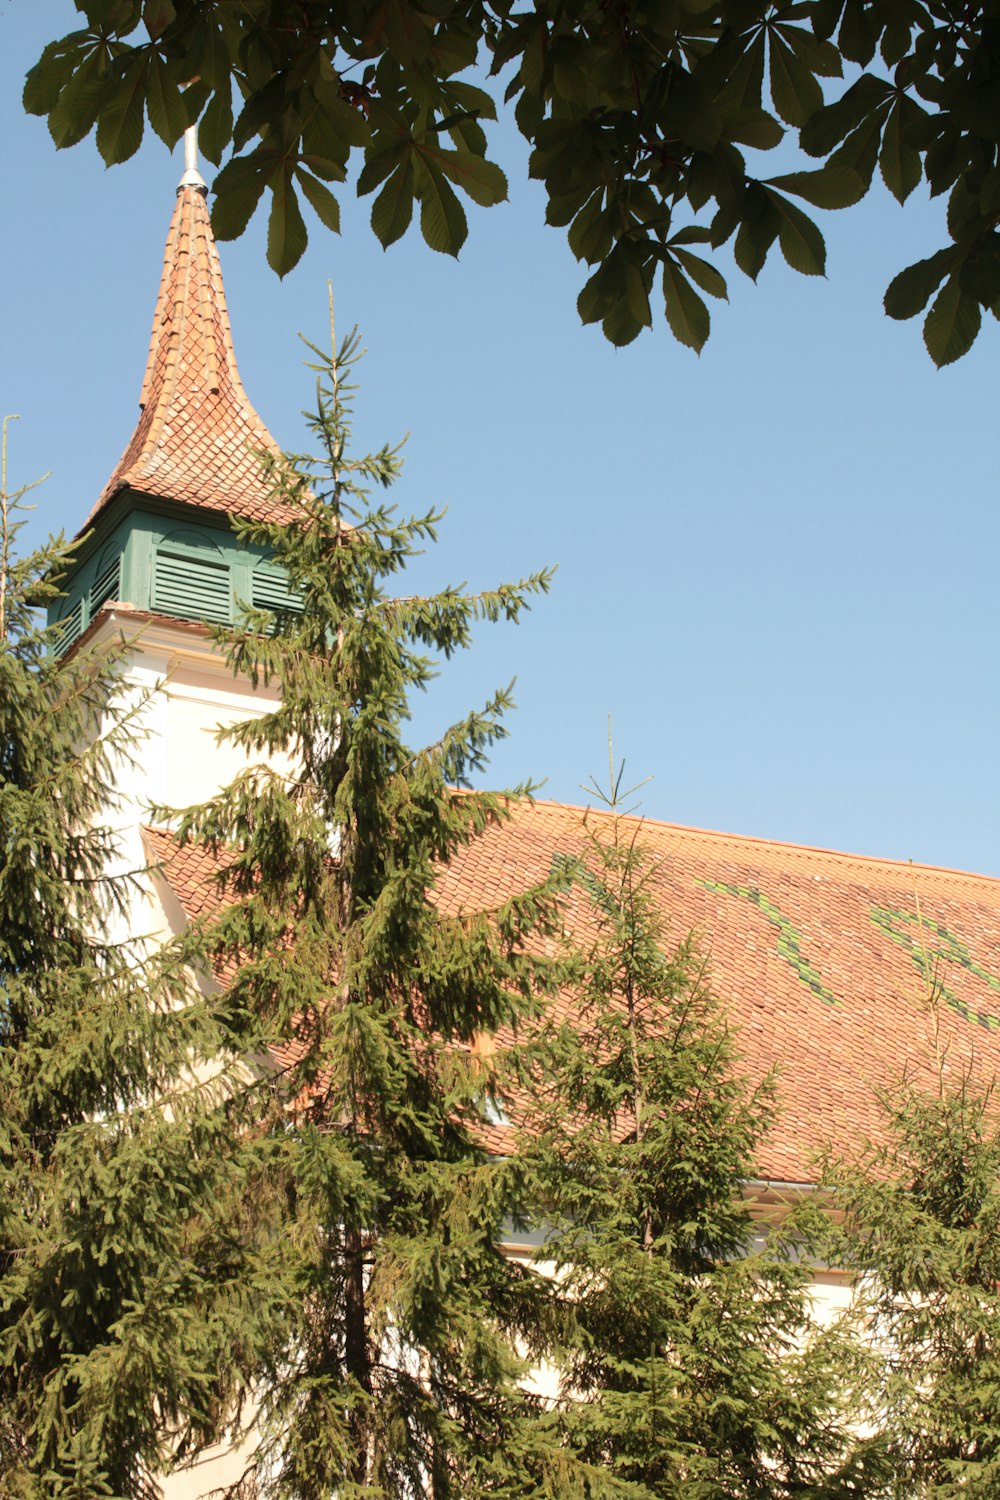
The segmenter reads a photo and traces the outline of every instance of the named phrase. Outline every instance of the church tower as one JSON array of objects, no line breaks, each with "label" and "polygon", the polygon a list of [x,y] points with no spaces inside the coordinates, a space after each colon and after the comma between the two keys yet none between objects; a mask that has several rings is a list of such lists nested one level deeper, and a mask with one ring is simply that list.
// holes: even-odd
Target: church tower
[{"label": "church tower", "polygon": [[131,644],[125,674],[131,692],[151,694],[146,717],[148,736],[132,790],[137,807],[154,801],[180,806],[207,796],[242,764],[229,749],[214,746],[215,729],[270,706],[271,698],[232,677],[205,627],[235,621],[243,602],[270,608],[291,604],[287,582],[263,549],[237,540],[229,517],[281,520],[283,508],[270,498],[259,455],[280,450],[248,399],[237,368],[222,277],[192,130],[185,139],[186,164],[170,223],[135,431],[84,525],[85,538],[52,619],[61,626],[59,649],[70,652],[86,641],[121,635]]},{"label": "church tower", "polygon": [[139,398],[140,417],[131,439],[85,523],[94,530],[82,552],[59,617],[64,623],[63,650],[92,628],[110,602],[128,606],[134,613],[194,621],[232,621],[240,600],[271,604],[280,579],[261,566],[262,555],[235,543],[228,516],[280,520],[280,509],[269,498],[258,455],[279,450],[247,397],[237,369],[219,259],[208,212],[206,186],[196,166],[192,130],[185,140],[187,162],[168,233],[146,369]]}]

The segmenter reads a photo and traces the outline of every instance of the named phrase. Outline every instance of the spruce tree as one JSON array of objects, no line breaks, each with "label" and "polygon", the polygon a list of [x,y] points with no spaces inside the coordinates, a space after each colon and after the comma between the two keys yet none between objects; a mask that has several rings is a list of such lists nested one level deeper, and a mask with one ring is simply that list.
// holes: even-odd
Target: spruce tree
[{"label": "spruce tree", "polygon": [[143,702],[121,691],[122,644],[61,654],[58,628],[41,624],[39,608],[58,596],[74,552],[60,537],[18,556],[26,488],[8,493],[6,424],[0,485],[0,1495],[11,1500],[144,1500],[186,1436],[195,1441],[213,1431],[220,1398],[215,1333],[228,1344],[219,1294],[226,1278],[211,1210],[224,1196],[225,1078],[217,1061],[212,1084],[199,1083],[194,1068],[218,1051],[218,1037],[170,948],[156,953],[129,929],[140,873],[122,873],[116,831],[115,773],[141,747]]},{"label": "spruce tree", "polygon": [[176,836],[212,850],[219,860],[220,913],[189,936],[189,956],[223,976],[220,1012],[230,1045],[261,1061],[244,1094],[245,1199],[259,1236],[249,1293],[258,1361],[254,1390],[257,1445],[241,1486],[257,1493],[313,1500],[517,1493],[517,1448],[534,1407],[518,1385],[526,1344],[545,1324],[546,1283],[502,1256],[500,1245],[512,1178],[498,1146],[499,1119],[479,1041],[530,1014],[547,966],[527,946],[552,920],[552,891],[542,886],[489,908],[447,906],[440,895],[442,874],[459,851],[507,816],[513,796],[470,790],[512,700],[507,688],[424,749],[404,741],[410,694],[428,684],[438,661],[469,645],[475,621],[515,620],[550,578],[545,572],[483,594],[450,589],[422,598],[392,592],[408,560],[436,533],[437,513],[402,520],[380,494],[401,470],[397,449],[356,457],[351,450],[351,372],[360,348],[353,333],[336,352],[316,354],[316,406],[307,419],[316,452],[271,464],[273,494],[292,514],[286,524],[240,523],[242,537],[269,549],[289,580],[288,609],[248,609],[238,628],[216,633],[233,669],[279,693],[280,706],[224,732],[252,761],[213,801],[180,815]]},{"label": "spruce tree", "polygon": [[940,987],[928,958],[926,969],[928,1007],[933,1029],[932,1083],[905,1075],[880,1093],[883,1132],[857,1155],[826,1163],[827,1180],[842,1218],[833,1252],[855,1276],[854,1317],[872,1363],[858,1458],[870,1474],[866,1492],[877,1500],[985,1500],[1000,1493],[1000,1137],[995,1080],[974,1076],[970,1068],[951,1071],[938,1032]]},{"label": "spruce tree", "polygon": [[843,1423],[850,1367],[836,1330],[826,1334],[813,1325],[808,1294],[810,1213],[800,1208],[762,1240],[743,1191],[777,1106],[773,1077],[752,1088],[740,1071],[737,1049],[693,937],[668,945],[656,890],[657,865],[643,847],[641,823],[623,815],[622,768],[612,763],[609,789],[591,788],[607,811],[583,817],[581,858],[567,866],[581,893],[572,1015],[551,1017],[538,1028],[519,1087],[526,1118],[521,1160],[537,1201],[546,1203],[547,1231],[540,1258],[548,1262],[572,1321],[561,1369],[560,1397],[548,1418],[552,1438],[573,1461],[558,1492],[595,1500],[736,1500],[853,1493]]}]

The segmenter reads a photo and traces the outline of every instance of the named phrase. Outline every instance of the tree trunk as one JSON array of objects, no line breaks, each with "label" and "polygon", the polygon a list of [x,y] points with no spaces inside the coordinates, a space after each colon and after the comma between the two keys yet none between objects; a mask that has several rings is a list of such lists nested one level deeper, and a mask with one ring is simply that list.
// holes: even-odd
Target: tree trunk
[{"label": "tree trunk", "polygon": [[[352,1228],[345,1232],[345,1362],[348,1372],[368,1398],[372,1394],[371,1372],[367,1334],[364,1251],[362,1236],[358,1229]],[[368,1402],[362,1400],[355,1409],[351,1423],[355,1454],[351,1476],[355,1484],[364,1485],[368,1477]]]}]

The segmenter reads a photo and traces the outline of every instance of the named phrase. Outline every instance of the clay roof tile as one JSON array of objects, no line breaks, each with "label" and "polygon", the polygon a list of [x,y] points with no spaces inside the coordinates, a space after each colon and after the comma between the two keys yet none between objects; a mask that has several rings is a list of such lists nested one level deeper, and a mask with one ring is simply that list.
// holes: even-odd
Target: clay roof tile
[{"label": "clay roof tile", "polygon": [[286,520],[288,511],[271,497],[259,460],[261,450],[277,455],[279,448],[246,396],[237,368],[219,260],[203,187],[181,185],[168,234],[146,369],[140,394],[140,416],[135,431],[89,518],[88,526],[118,492],[126,488],[192,505],[217,513],[274,521]]},{"label": "clay roof tile", "polygon": [[[830,1140],[838,1147],[881,1136],[876,1090],[903,1072],[926,1084],[932,1083],[930,1057],[936,1039],[956,1080],[968,1069],[986,1080],[1000,1071],[1000,881],[987,877],[646,821],[638,834],[653,863],[650,889],[663,917],[668,943],[695,929],[710,966],[713,986],[730,1011],[747,1074],[754,1083],[777,1067],[780,1113],[757,1158],[760,1176],[806,1182],[815,1171],[811,1154]],[[436,897],[448,911],[483,909],[544,877],[557,860],[585,852],[581,808],[538,802],[516,806],[512,818],[463,849],[439,874]],[[219,907],[218,864],[203,849],[177,848],[168,833],[148,831],[150,847],[189,918],[209,914]],[[593,908],[585,893],[574,887],[567,904],[567,925],[582,939],[592,930]],[[929,960],[938,994],[937,1017],[929,1013],[924,965]],[[590,809],[587,821],[599,830],[607,817]],[[567,1015],[573,1012],[573,996],[560,997]]]}]

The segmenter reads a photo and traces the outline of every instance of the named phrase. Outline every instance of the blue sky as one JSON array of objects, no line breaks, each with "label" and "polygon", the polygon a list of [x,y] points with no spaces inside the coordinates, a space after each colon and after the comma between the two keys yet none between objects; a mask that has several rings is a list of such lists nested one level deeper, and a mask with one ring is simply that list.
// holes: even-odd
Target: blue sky
[{"label": "blue sky", "polygon": [[[799,278],[776,260],[755,287],[732,268],[729,305],[713,304],[713,334],[700,360],[672,340],[664,322],[623,352],[579,324],[574,301],[583,277],[559,230],[545,228],[543,191],[526,178],[526,149],[511,127],[500,125],[496,153],[511,178],[510,202],[490,211],[470,208],[471,237],[458,263],[427,250],[413,232],[386,255],[368,228],[369,203],[344,194],[344,234],[337,240],[315,223],[307,256],[282,284],[264,264],[262,211],[241,241],[220,246],[238,359],[249,395],[280,443],[295,448],[311,387],[296,332],[325,339],[327,279],[333,281],[339,326],[360,325],[368,348],[356,436],[368,445],[411,432],[399,507],[449,506],[440,544],[417,568],[413,589],[466,579],[475,588],[558,563],[554,587],[518,628],[489,628],[415,708],[414,738],[428,738],[515,675],[518,709],[492,763],[492,784],[545,778],[544,796],[578,802],[580,783],[605,770],[607,717],[634,779],[649,775],[641,810],[672,822],[1000,874],[997,558],[1000,554],[995,443],[1000,327],[990,319],[970,357],[939,373],[925,356],[918,323],[892,324],[881,311],[882,292],[895,271],[939,244],[939,204],[898,207],[880,187],[858,209],[820,216],[829,246],[828,280]],[[134,161],[106,172],[91,141],[57,154],[43,121],[21,115],[21,79],[48,38],[75,25],[70,0],[27,5],[0,0],[0,119],[5,183],[0,411],[22,414],[11,435],[11,477],[26,479],[51,468],[33,528],[78,530],[132,430],[179,164],[150,133]]]}]

